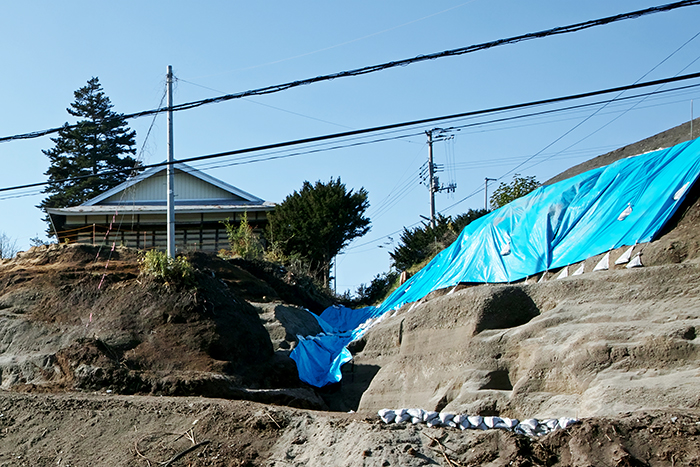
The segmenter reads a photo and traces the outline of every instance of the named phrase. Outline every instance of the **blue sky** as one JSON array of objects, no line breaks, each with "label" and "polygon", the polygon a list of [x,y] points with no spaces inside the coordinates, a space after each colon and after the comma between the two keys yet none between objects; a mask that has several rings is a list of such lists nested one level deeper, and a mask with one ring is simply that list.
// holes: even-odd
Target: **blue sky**
[{"label": "blue sky", "polygon": [[[73,92],[97,75],[116,112],[129,113],[158,107],[164,92],[166,67],[171,64],[177,79],[173,100],[177,104],[480,43],[653,6],[661,3],[628,0],[575,2],[560,0],[323,1],[242,1],[6,2],[0,21],[0,53],[4,60],[0,77],[0,137],[74,123],[65,110],[73,100]],[[176,113],[174,119],[175,158],[184,158],[355,129],[457,113],[579,93],[700,71],[700,37],[683,46],[700,31],[700,5],[567,34],[297,88],[270,95],[232,101]],[[434,144],[436,162],[445,166],[440,182],[458,184],[455,194],[436,194],[437,211],[450,216],[483,206],[484,177],[510,181],[513,171],[545,180],[575,164],[683,123],[690,118],[691,100],[700,98],[698,88],[646,99],[491,124],[468,127],[453,132],[454,139]],[[427,158],[426,131],[436,124],[387,135],[398,139],[246,164],[230,158],[193,165],[214,176],[269,201],[278,202],[308,182],[340,177],[350,190],[364,187],[370,195],[372,232],[352,243],[337,260],[338,291],[353,290],[390,267],[389,251],[404,226],[414,226],[429,214],[428,189],[418,183],[418,171]],[[0,144],[0,187],[43,181],[49,160],[40,151],[54,146],[48,137]],[[26,250],[30,238],[45,231],[37,205],[44,197],[37,189],[0,194],[0,229]],[[149,139],[145,139],[152,118],[130,120],[144,164],[165,160],[165,116],[156,117]],[[439,124],[444,127],[486,122],[494,116]]]}]

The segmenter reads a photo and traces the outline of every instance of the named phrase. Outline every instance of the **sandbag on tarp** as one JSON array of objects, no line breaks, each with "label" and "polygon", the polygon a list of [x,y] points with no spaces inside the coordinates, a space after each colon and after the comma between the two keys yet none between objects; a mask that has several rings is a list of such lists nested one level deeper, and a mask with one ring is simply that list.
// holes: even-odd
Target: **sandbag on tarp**
[{"label": "sandbag on tarp", "polygon": [[[354,310],[338,307],[323,311],[328,320],[323,328],[327,333],[341,331],[347,337],[313,345],[309,340],[301,341],[290,355],[298,364],[300,379],[317,386],[341,380],[340,361],[350,357],[334,347],[358,338],[388,311],[418,300],[433,291],[463,283],[499,283],[516,281],[541,272],[573,264],[618,247],[651,241],[677,209],[700,174],[700,140],[693,140],[670,148],[620,160],[549,186],[544,186],[470,223],[453,243],[387,298],[381,305]],[[320,362],[331,362],[324,371]],[[307,361],[318,362],[312,366]]]}]

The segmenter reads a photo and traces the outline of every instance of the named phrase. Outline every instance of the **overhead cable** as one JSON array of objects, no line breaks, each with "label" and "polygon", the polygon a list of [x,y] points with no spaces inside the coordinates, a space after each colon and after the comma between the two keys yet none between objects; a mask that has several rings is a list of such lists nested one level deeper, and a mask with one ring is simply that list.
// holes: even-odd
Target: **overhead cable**
[{"label": "overhead cable", "polygon": [[[352,136],[421,125],[431,124],[436,122],[514,110],[584,98],[627,90],[692,79],[700,78],[700,72],[690,74],[602,90],[530,102],[461,113],[446,116],[436,117],[368,128],[307,138],[211,154],[177,160],[171,163],[187,163],[217,158],[276,149]],[[10,187],[0,188],[1,192],[46,185],[50,183],[61,183],[99,176],[113,175],[132,171],[133,168],[102,172],[94,174],[68,178],[60,180],[47,181]],[[146,169],[167,166],[170,162],[164,162],[140,166],[139,169]],[[684,87],[648,93],[652,94],[683,89],[699,85],[691,85]],[[625,97],[616,100],[636,98],[643,95]],[[462,127],[474,126],[478,124],[462,125]],[[545,112],[554,112],[554,110]]]},{"label": "overhead cable", "polygon": [[[628,19],[634,19],[651,14],[669,11],[684,7],[700,5],[700,0],[684,0],[676,2],[635,11],[550,29],[444,51],[386,63],[364,67],[266,87],[175,105],[171,107],[153,109],[129,114],[120,115],[121,118],[132,119],[164,112],[186,110],[209,104],[218,103],[240,98],[274,93],[301,86],[340,78],[363,75],[388,69],[446,57],[457,56],[501,46],[539,38],[575,32]],[[15,140],[36,138],[55,133],[65,128],[74,128],[79,125],[65,125],[61,127],[4,137],[0,137],[0,143]]]}]

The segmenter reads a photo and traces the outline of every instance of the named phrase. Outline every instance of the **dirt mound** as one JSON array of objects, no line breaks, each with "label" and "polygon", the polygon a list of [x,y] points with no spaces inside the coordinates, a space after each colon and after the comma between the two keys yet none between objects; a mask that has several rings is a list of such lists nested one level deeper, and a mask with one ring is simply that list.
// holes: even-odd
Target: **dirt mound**
[{"label": "dirt mound", "polygon": [[[246,300],[252,297],[279,300],[280,296],[272,287],[238,265],[202,254],[191,255],[190,259],[195,268],[195,285],[171,286],[139,274],[137,252],[119,248],[112,252],[85,245],[54,245],[30,250],[0,264],[0,388],[33,391],[88,390],[106,390],[127,394],[203,395],[214,397],[238,397],[267,401],[295,399],[280,392],[278,388],[298,388],[300,384],[293,361],[283,354],[276,354],[268,332],[261,321],[258,309]],[[305,402],[302,398],[295,404],[317,406],[323,403],[308,389]],[[305,310],[292,307],[288,313],[303,315],[305,319],[315,321]]]}]

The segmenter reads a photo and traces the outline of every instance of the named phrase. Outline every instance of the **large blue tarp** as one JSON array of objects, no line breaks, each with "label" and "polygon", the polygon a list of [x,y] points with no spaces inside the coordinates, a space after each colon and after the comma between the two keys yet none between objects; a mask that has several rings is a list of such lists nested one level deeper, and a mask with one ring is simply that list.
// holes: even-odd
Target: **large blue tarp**
[{"label": "large blue tarp", "polygon": [[389,311],[418,300],[433,291],[463,283],[501,283],[517,281],[538,273],[576,263],[618,247],[651,241],[677,209],[700,174],[700,138],[670,148],[624,159],[548,186],[544,186],[470,223],[453,243],[387,298],[381,305],[354,310],[342,307],[332,307],[324,311],[318,319],[325,333],[301,340],[290,356],[297,362],[300,379],[318,387],[341,380],[340,366],[352,358],[345,347],[349,342],[360,337],[373,322]]}]

